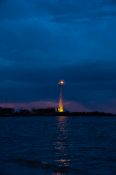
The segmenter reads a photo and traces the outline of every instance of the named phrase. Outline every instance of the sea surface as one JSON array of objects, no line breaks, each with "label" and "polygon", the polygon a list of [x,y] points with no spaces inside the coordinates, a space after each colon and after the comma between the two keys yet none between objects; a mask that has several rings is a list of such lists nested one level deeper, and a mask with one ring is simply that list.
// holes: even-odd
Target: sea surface
[{"label": "sea surface", "polygon": [[0,117],[0,175],[116,175],[116,118],[114,117],[70,117],[61,116],[59,117],[52,116],[50,117]]}]

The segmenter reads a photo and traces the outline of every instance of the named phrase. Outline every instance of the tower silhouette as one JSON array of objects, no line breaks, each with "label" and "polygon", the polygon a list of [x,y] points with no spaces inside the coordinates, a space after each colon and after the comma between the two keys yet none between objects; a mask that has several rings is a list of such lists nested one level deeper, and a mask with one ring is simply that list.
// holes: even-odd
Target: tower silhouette
[{"label": "tower silhouette", "polygon": [[58,84],[59,84],[60,88],[59,102],[58,107],[58,112],[64,112],[63,99],[63,89],[64,81],[62,80],[60,80]]}]

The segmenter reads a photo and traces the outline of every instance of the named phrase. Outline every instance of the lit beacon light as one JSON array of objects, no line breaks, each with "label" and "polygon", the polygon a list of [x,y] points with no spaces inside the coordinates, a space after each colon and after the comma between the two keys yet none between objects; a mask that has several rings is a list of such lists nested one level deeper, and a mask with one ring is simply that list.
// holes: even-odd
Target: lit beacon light
[{"label": "lit beacon light", "polygon": [[64,80],[60,80],[59,83],[59,85],[62,85],[60,86],[64,85]]}]

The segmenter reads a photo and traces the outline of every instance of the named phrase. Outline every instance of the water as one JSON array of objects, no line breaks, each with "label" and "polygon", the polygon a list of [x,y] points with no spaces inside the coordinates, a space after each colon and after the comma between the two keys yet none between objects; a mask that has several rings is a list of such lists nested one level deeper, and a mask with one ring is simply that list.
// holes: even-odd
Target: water
[{"label": "water", "polygon": [[6,118],[0,118],[0,175],[116,175],[116,117],[65,117],[61,117],[22,117],[12,118],[14,117]]}]

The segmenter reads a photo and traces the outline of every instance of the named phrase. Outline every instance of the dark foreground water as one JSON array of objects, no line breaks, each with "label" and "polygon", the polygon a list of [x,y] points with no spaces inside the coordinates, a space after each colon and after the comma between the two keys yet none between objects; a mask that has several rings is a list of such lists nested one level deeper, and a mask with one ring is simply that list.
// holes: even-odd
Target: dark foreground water
[{"label": "dark foreground water", "polygon": [[116,117],[107,117],[26,117],[12,118],[14,117],[6,118],[0,118],[0,175],[116,175]]}]

